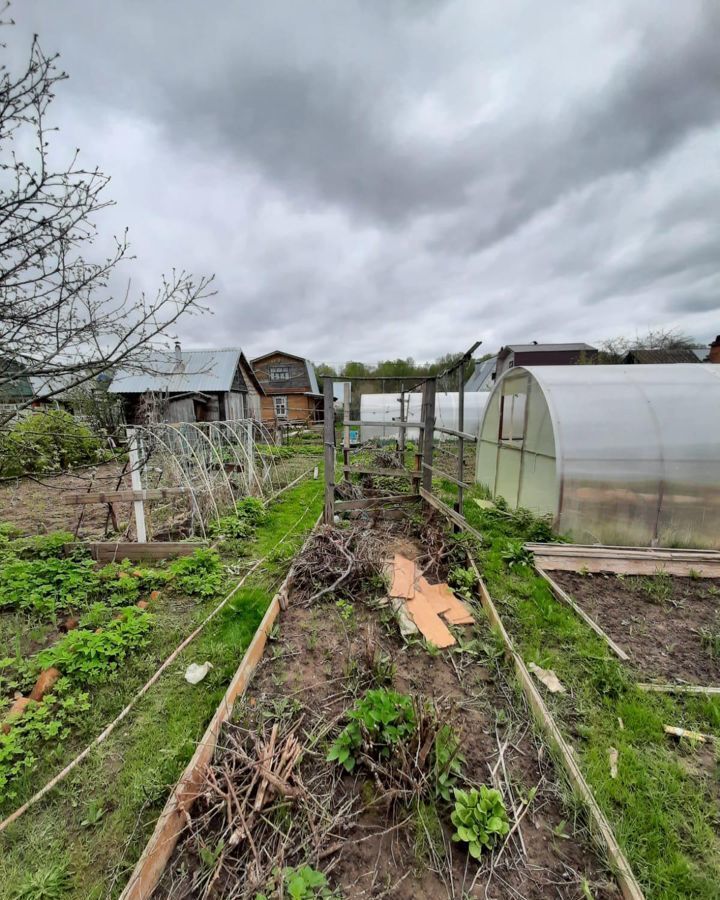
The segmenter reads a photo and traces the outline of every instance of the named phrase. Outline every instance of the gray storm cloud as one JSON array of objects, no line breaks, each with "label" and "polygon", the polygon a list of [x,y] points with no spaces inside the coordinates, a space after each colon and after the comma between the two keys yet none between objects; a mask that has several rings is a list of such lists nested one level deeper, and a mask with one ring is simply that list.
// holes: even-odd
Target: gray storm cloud
[{"label": "gray storm cloud", "polygon": [[719,128],[720,120],[720,7],[711,0],[662,5],[638,0],[583,3],[363,2],[170,3],[25,0],[12,10],[18,24],[8,39],[8,56],[17,62],[35,30],[46,50],[59,50],[71,79],[60,87],[54,109],[57,150],[76,146],[114,177],[110,193],[119,202],[100,225],[105,233],[128,225],[138,258],[125,272],[137,287],[150,289],[171,265],[218,274],[214,315],[179,329],[187,344],[241,344],[252,354],[277,345],[325,360],[413,355],[428,359],[481,338],[489,349],[507,340],[595,339],[654,326],[677,327],[705,341],[720,330]]}]

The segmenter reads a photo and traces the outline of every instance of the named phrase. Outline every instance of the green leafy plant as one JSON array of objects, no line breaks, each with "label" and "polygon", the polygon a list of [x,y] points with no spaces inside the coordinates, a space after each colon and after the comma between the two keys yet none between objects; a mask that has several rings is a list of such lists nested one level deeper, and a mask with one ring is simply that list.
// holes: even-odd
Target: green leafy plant
[{"label": "green leafy plant", "polygon": [[433,748],[433,754],[432,781],[435,787],[436,795],[449,803],[458,778],[462,775],[462,767],[465,761],[465,757],[460,751],[460,741],[453,728],[449,724],[444,724],[438,729]]},{"label": "green leafy plant", "polygon": [[448,582],[455,592],[462,595],[467,599],[472,599],[473,593],[476,583],[476,577],[473,570],[457,566],[452,569],[449,574]]},{"label": "green leafy plant", "polygon": [[349,713],[350,720],[331,747],[327,757],[327,761],[338,761],[349,773],[354,769],[357,761],[356,756],[364,746],[380,759],[390,757],[394,746],[407,739],[415,732],[417,724],[414,705],[411,697],[388,689],[369,690],[352,708]]},{"label": "green leafy plant", "polygon": [[109,622],[106,627],[96,631],[80,628],[70,632],[52,646],[38,653],[34,659],[34,667],[39,670],[55,667],[71,680],[87,684],[99,683],[106,680],[115,673],[120,662],[127,656],[128,652],[146,645],[149,640],[149,632],[154,621],[153,614],[132,606],[121,611],[118,617]]},{"label": "green leafy plant", "polygon": [[456,829],[452,840],[468,844],[468,852],[474,859],[479,859],[484,849],[492,849],[498,841],[509,833],[509,823],[506,809],[500,792],[482,785],[479,790],[474,788],[468,791],[454,789],[455,807],[451,815],[451,820]]},{"label": "green leafy plant", "polygon": [[98,584],[92,560],[49,557],[32,560],[17,559],[6,563],[0,570],[0,608],[31,609],[43,616],[52,616],[58,611],[85,606],[97,592]]},{"label": "green leafy plant", "polygon": [[91,800],[88,804],[85,817],[80,824],[82,828],[89,828],[93,827],[99,823],[105,814],[105,808],[102,802]]},{"label": "green leafy plant", "polygon": [[315,900],[315,898],[327,898],[331,895],[325,875],[309,865],[293,868],[286,868],[283,873],[284,877],[285,888],[291,900]]},{"label": "green leafy plant", "polygon": [[200,848],[199,853],[201,860],[206,868],[210,869],[214,868],[226,844],[222,838],[214,849],[206,846]]},{"label": "green leafy plant", "polygon": [[208,597],[217,594],[223,583],[223,574],[219,555],[214,549],[204,548],[199,548],[190,556],[181,557],[171,562],[168,568],[170,578],[177,589],[187,594],[202,597]]},{"label": "green leafy plant", "polygon": [[36,869],[27,875],[10,896],[14,900],[62,900],[72,888],[72,879],[67,867],[63,865],[55,865],[48,867]]},{"label": "green leafy plant", "polygon": [[88,694],[74,692],[68,678],[60,678],[52,690],[39,702],[31,701],[21,716],[15,718],[7,732],[0,731],[0,795],[12,799],[16,796],[12,786],[15,779],[34,766],[36,759],[34,751],[44,742],[62,740],[90,707]]},{"label": "green leafy plant", "polygon": [[508,541],[505,550],[501,553],[501,557],[509,568],[519,567],[532,566],[533,562],[533,556],[532,552],[524,547],[522,541]]}]

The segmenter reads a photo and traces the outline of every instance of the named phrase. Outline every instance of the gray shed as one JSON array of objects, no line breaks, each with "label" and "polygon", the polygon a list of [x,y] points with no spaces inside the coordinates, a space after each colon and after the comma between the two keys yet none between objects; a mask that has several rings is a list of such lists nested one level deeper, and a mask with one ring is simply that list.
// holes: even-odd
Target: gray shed
[{"label": "gray shed", "polygon": [[122,396],[127,420],[131,424],[146,421],[185,422],[235,420],[250,418],[260,419],[260,398],[264,392],[241,348],[183,351],[177,343],[174,353],[156,352],[143,362],[143,371],[117,371],[110,385],[108,392]]}]

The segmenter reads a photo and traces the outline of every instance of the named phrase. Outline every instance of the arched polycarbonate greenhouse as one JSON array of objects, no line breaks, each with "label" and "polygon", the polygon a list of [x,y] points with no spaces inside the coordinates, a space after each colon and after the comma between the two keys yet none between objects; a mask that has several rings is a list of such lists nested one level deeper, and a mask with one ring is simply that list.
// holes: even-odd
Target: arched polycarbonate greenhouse
[{"label": "arched polycarbonate greenhouse", "polygon": [[649,545],[720,548],[720,366],[709,364],[674,364],[666,365],[594,366],[548,366],[511,369],[499,380],[489,398],[481,426],[476,465],[476,481],[487,486],[493,496],[503,496],[511,507],[525,507],[539,514],[551,514],[559,531],[571,535],[576,541],[635,546]]}]

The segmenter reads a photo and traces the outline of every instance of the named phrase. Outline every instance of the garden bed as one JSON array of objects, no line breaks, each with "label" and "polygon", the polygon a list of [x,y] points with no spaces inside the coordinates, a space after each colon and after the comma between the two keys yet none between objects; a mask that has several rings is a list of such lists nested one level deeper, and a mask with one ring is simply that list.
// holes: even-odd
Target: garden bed
[{"label": "garden bed", "polygon": [[[151,625],[117,662],[90,679],[72,672],[66,655],[57,665],[70,671],[72,696],[82,698],[64,717],[59,732],[54,725],[33,744],[5,791],[0,790],[0,819],[9,814],[54,776],[112,721],[175,648],[199,625],[249,566],[249,559],[268,559],[143,698],[125,721],[46,797],[0,834],[0,898],[56,896],[60,897],[117,896],[142,849],[170,789],[190,757],[259,622],[298,542],[314,521],[322,503],[318,483],[306,480],[290,490],[270,507],[251,532],[241,520],[236,533],[219,534],[222,568],[178,574],[172,563],[154,568],[141,564],[112,568],[116,575],[126,567],[130,576],[110,581],[107,595],[120,583],[141,583],[140,597],[151,601],[146,610],[135,607],[136,597],[128,598],[133,618]],[[105,616],[98,635],[89,623],[67,633],[59,627],[72,610],[88,616],[96,599],[109,603],[109,596],[91,597],[90,602],[57,610],[57,615],[39,616],[37,610],[7,611],[2,614],[11,660],[4,660],[1,717],[8,713],[8,699],[17,686],[26,693],[31,686],[28,665],[40,650],[57,651],[63,639],[84,632],[85,642],[103,638],[120,610]],[[188,684],[182,676],[189,663],[207,661],[214,666],[199,685]],[[175,573],[152,601],[150,583],[131,574],[142,571],[144,579]],[[25,740],[22,729],[9,733]],[[183,574],[196,580],[184,582]],[[8,762],[3,751],[0,763]]]},{"label": "garden bed", "polygon": [[631,665],[646,679],[702,685],[720,685],[720,581],[658,574],[651,576],[623,576],[582,574],[554,571],[552,577],[601,627],[629,656]]},{"label": "garden bed", "polygon": [[[492,896],[611,898],[620,896],[616,885],[589,845],[577,819],[563,807],[563,794],[547,752],[535,739],[527,712],[509,685],[500,646],[484,622],[457,630],[459,645],[443,654],[418,641],[404,643],[359,538],[344,547],[363,570],[320,596],[336,580],[330,569],[317,564],[323,555],[311,546],[312,565],[300,563],[289,605],[248,690],[222,734],[202,795],[189,815],[185,831],[164,875],[158,895],[166,898],[275,896],[305,878],[327,883],[328,894],[310,892],[296,896],[362,896],[410,898]],[[477,861],[468,854],[468,842],[453,841],[454,788],[468,791],[483,786],[499,790],[508,816],[509,836],[490,840]],[[371,537],[386,553],[422,554],[421,546],[405,527],[387,525]],[[395,725],[398,710],[410,710],[405,737],[384,746],[367,723],[387,714]],[[439,538],[432,545],[445,559],[423,557],[429,579],[446,577],[452,539]],[[352,767],[341,750],[351,722],[361,721],[362,742],[355,747]],[[262,774],[276,765],[281,775],[262,789]],[[337,543],[339,531],[327,530],[318,539]]]}]

